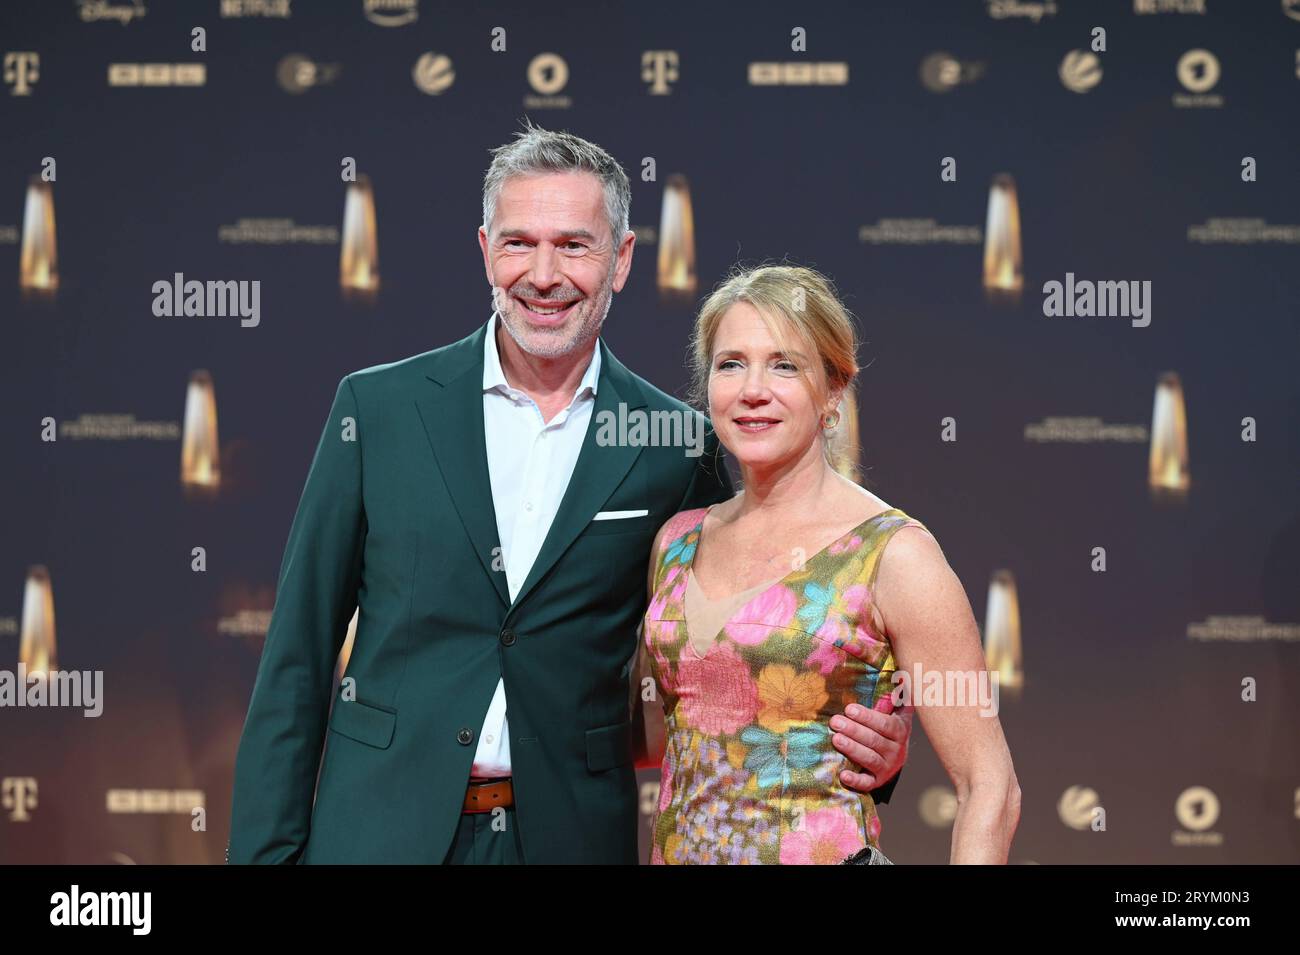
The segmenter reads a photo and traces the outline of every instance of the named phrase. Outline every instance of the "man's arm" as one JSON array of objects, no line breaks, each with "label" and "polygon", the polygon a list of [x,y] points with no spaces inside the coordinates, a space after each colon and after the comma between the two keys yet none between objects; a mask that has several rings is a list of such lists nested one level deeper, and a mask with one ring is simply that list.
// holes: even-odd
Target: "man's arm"
[{"label": "man's arm", "polygon": [[356,602],[367,523],[362,502],[361,432],[355,395],[348,377],[339,382],[291,527],[280,571],[275,603],[237,755],[227,861],[233,863],[295,863],[308,837],[316,781],[337,661]]}]

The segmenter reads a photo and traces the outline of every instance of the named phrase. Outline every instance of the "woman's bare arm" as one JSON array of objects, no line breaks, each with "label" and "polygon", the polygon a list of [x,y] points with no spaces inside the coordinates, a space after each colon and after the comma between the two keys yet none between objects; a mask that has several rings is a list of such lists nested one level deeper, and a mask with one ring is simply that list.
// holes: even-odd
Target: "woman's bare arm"
[{"label": "woman's bare arm", "polygon": [[[921,528],[906,527],[896,531],[882,557],[878,573],[876,597],[899,669],[905,673],[911,700],[925,730],[956,789],[958,803],[950,859],[951,863],[1006,863],[1020,814],[1020,791],[997,711],[997,688],[987,670],[978,628],[965,592],[934,538]],[[934,673],[943,683],[942,705],[925,705],[926,675]],[[918,665],[922,684],[915,684]]]}]

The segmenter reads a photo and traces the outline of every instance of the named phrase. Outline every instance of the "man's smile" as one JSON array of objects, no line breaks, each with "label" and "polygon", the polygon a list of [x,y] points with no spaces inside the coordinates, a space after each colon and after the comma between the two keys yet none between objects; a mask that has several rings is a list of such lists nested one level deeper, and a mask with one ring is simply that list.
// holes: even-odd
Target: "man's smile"
[{"label": "man's smile", "polygon": [[546,326],[557,326],[564,323],[581,299],[556,300],[552,301],[536,299],[527,299],[516,296],[512,297],[519,303],[529,320],[534,324]]}]

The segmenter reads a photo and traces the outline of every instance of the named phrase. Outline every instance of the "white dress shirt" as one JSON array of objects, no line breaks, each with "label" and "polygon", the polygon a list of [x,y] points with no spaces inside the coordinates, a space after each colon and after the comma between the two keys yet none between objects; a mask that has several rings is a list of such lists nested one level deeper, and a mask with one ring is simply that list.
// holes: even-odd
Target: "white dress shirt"
[{"label": "white dress shirt", "polygon": [[[600,369],[600,351],[598,342],[584,375],[569,405],[546,423],[534,399],[509,385],[501,369],[496,340],[499,319],[494,311],[486,334],[483,380],[483,406],[486,449],[492,494],[510,599],[513,603],[530,571],[546,537],[574,470],[590,421]],[[512,774],[504,683],[499,680],[481,730],[471,772],[473,776],[498,777]]]}]

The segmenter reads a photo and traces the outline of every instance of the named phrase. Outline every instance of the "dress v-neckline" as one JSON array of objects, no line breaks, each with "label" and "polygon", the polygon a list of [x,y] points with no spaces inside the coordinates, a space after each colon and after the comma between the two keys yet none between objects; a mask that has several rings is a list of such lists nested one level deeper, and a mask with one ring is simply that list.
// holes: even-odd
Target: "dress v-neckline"
[{"label": "dress v-neckline", "polygon": [[745,590],[714,600],[705,595],[692,569],[687,569],[687,589],[684,598],[684,615],[687,626],[687,637],[696,656],[701,659],[706,656],[711,644],[702,649],[695,644],[694,637],[706,632],[716,640],[716,634],[729,623],[739,610],[764,591],[771,588],[783,578],[757,584]]},{"label": "dress v-neckline", "polygon": [[[795,569],[768,583],[762,583],[722,598],[712,599],[705,595],[693,571],[693,565],[700,546],[704,521],[714,505],[710,505],[692,530],[696,535],[696,546],[687,565],[687,588],[693,582],[696,590],[705,602],[714,605],[726,603],[747,594],[748,599],[733,608],[709,641],[702,653],[692,638],[691,627],[683,604],[683,616],[687,631],[686,643],[697,658],[702,660],[712,651],[740,611],[760,596],[780,585],[800,571]],[[854,535],[867,525],[887,514],[897,512],[898,508],[887,508],[873,515],[844,533],[804,560],[803,567],[826,554],[833,547]]]}]

